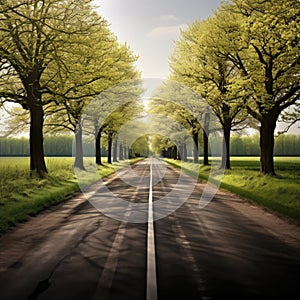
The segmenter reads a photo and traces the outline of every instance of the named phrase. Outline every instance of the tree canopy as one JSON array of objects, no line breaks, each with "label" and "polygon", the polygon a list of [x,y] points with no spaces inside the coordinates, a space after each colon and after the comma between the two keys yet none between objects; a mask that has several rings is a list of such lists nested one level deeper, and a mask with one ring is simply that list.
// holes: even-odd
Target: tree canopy
[{"label": "tree canopy", "polygon": [[[225,130],[225,120],[232,124],[238,113],[245,109],[260,125],[261,173],[266,174],[275,174],[273,158],[274,138],[274,130],[279,117],[287,108],[299,105],[300,75],[299,69],[300,59],[299,38],[300,10],[299,1],[295,0],[281,1],[274,0],[266,1],[250,0],[246,1],[234,0],[221,6],[211,18],[205,21],[195,22],[183,33],[171,59],[172,78],[176,79],[198,91],[213,108]],[[238,123],[242,120],[238,118]]]},{"label": "tree canopy", "polygon": [[16,0],[0,1],[0,92],[1,102],[12,101],[20,104],[25,109],[29,111],[30,119],[30,146],[31,170],[37,172],[42,178],[47,171],[44,159],[43,144],[43,128],[45,115],[52,116],[59,111],[64,111],[65,116],[60,115],[61,121],[68,128],[70,124],[73,129],[87,102],[94,96],[110,86],[137,75],[133,65],[137,58],[132,53],[126,45],[120,45],[109,29],[106,21],[96,13],[91,0],[26,0],[21,2]]}]

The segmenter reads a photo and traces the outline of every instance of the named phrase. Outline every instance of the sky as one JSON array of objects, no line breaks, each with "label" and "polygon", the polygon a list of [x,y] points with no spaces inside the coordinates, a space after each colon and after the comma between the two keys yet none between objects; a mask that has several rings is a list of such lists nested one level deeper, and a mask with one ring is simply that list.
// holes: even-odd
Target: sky
[{"label": "sky", "polygon": [[213,14],[214,10],[221,4],[221,0],[93,0],[98,7],[99,14],[105,18],[110,24],[110,28],[115,34],[121,43],[126,42],[133,52],[139,56],[137,67],[142,73],[142,78],[167,78],[169,70],[169,57],[173,51],[174,47],[174,41],[178,40],[180,33],[180,29],[184,29],[195,20],[204,19]]}]

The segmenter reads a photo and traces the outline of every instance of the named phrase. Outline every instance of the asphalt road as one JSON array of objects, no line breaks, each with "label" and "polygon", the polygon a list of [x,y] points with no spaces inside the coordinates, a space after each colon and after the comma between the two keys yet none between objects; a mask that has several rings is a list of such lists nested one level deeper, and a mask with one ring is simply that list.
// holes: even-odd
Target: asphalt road
[{"label": "asphalt road", "polygon": [[[158,299],[298,299],[300,278],[300,253],[299,242],[292,245],[283,241],[268,230],[252,217],[248,217],[239,210],[228,204],[234,196],[220,191],[204,209],[199,209],[199,201],[203,188],[203,184],[198,183],[194,189],[194,181],[188,176],[183,176],[178,184],[179,172],[154,158],[134,164],[131,172],[123,171],[118,175],[111,176],[105,185],[111,193],[129,205],[124,210],[124,220],[116,219],[107,216],[97,210],[81,195],[52,208],[18,227],[0,238],[0,300],[35,299],[128,299],[132,300],[139,299],[153,300]],[[96,186],[92,196],[113,205],[114,200],[103,188]],[[138,215],[135,214],[136,204],[141,204],[141,210]],[[148,223],[143,219],[150,220],[154,230],[149,232]],[[189,197],[181,206],[182,197]],[[243,202],[239,201],[239,205],[247,207]],[[110,205],[110,213],[115,210]],[[153,201],[151,208],[148,201]],[[150,177],[153,183],[150,188]]]}]

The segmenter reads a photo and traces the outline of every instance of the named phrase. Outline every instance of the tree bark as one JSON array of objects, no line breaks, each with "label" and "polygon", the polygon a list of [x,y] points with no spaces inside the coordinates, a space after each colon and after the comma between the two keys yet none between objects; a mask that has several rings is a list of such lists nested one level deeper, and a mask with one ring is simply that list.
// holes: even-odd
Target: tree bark
[{"label": "tree bark", "polygon": [[172,151],[172,147],[169,147],[166,152],[166,157],[170,159],[173,158]]},{"label": "tree bark", "polygon": [[118,160],[117,161],[118,146],[118,137],[116,136],[114,140],[113,147],[113,162],[117,162]]},{"label": "tree bark", "polygon": [[208,160],[209,152],[209,142],[208,144],[209,138],[209,125],[210,117],[209,113],[205,113],[204,119],[203,136],[203,164],[204,166],[208,166],[209,164],[209,158]]},{"label": "tree bark", "polygon": [[132,148],[131,147],[127,147],[128,158],[130,158],[128,159],[134,158],[132,151]]},{"label": "tree bark", "polygon": [[231,168],[230,155],[230,140],[231,128],[232,120],[230,119],[226,120],[225,119],[223,126],[223,131],[224,137],[222,153],[222,159],[221,168],[229,169]]},{"label": "tree bark", "polygon": [[129,158],[127,151],[128,150],[126,144],[124,144],[123,153],[124,151],[124,158],[125,160]]},{"label": "tree bark", "polygon": [[208,166],[209,165],[209,161],[208,157],[209,151],[208,152],[209,148],[208,142],[209,138],[207,133],[204,129],[203,131],[203,164],[204,166]]},{"label": "tree bark", "polygon": [[277,118],[278,116],[274,114],[269,112],[269,113],[262,116],[260,130],[260,170],[261,174],[274,176],[276,175],[274,165],[274,133],[276,125]]},{"label": "tree bark", "polygon": [[95,140],[95,154],[96,164],[98,165],[102,165],[101,150],[101,131],[99,130],[96,135]]},{"label": "tree bark", "polygon": [[119,148],[119,160],[124,160],[123,146],[122,143],[120,143]]},{"label": "tree bark", "polygon": [[33,105],[29,108],[30,112],[30,167],[31,173],[36,172],[40,178],[44,178],[46,173],[48,173],[45,162],[44,154],[43,137],[43,130],[44,116],[43,107],[40,105]]},{"label": "tree bark", "polygon": [[172,149],[172,158],[175,160],[177,160],[177,146],[173,146]]},{"label": "tree bark", "polygon": [[80,124],[79,123],[77,129],[76,127],[75,138],[75,158],[74,167],[79,168],[77,169],[85,170],[83,160],[83,153],[82,134],[82,128]]},{"label": "tree bark", "polygon": [[183,148],[182,144],[180,144],[177,150],[177,158],[178,160],[182,160],[182,154]]},{"label": "tree bark", "polygon": [[109,164],[112,164],[112,133],[109,132],[108,135],[108,149],[107,156],[107,160]]},{"label": "tree bark", "polygon": [[198,146],[198,130],[197,132],[193,132],[193,139],[194,143],[193,148],[193,162],[197,164],[199,163],[199,159]]},{"label": "tree bark", "polygon": [[182,152],[183,157],[182,160],[185,162],[187,162],[187,148],[186,143],[183,143],[183,147],[182,145],[183,151],[182,150],[183,154]]}]

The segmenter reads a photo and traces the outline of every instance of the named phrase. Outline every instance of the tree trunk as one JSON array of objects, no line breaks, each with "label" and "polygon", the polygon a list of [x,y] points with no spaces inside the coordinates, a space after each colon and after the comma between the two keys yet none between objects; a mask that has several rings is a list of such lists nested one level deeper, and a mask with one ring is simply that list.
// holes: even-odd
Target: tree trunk
[{"label": "tree trunk", "polygon": [[209,157],[208,149],[209,151],[209,146],[208,142],[209,138],[206,131],[204,129],[203,131],[203,164],[204,166],[208,166],[209,164],[208,155]]},{"label": "tree trunk", "polygon": [[204,166],[208,166],[209,164],[209,158],[208,160],[209,152],[209,142],[208,144],[209,138],[209,125],[210,117],[209,113],[205,113],[204,119],[203,136],[203,164]]},{"label": "tree trunk", "polygon": [[124,153],[124,158],[125,160],[129,158],[127,151],[128,150],[126,144],[125,144],[123,149]]},{"label": "tree trunk", "polygon": [[177,150],[177,158],[178,160],[182,160],[182,152],[183,148],[182,144],[180,144]]},{"label": "tree trunk", "polygon": [[83,153],[82,134],[82,129],[81,124],[78,124],[75,134],[75,158],[74,167],[79,168],[77,169],[85,170],[83,160]]},{"label": "tree trunk", "polygon": [[124,160],[123,147],[122,143],[120,143],[119,148],[119,160]]},{"label": "tree trunk", "polygon": [[112,158],[111,160],[112,156],[112,134],[110,133],[108,133],[108,149],[107,156],[107,160],[109,164],[112,164]]},{"label": "tree trunk", "polygon": [[194,143],[193,148],[193,162],[197,164],[199,163],[198,145],[198,130],[197,132],[193,132],[193,139]]},{"label": "tree trunk", "polygon": [[117,161],[118,146],[118,137],[116,136],[114,140],[113,151],[113,162],[117,162],[118,160]]},{"label": "tree trunk", "polygon": [[101,133],[100,129],[97,133],[97,134],[95,138],[95,154],[96,164],[98,165],[102,165],[101,152]]},{"label": "tree trunk", "polygon": [[128,147],[127,150],[128,154],[128,158],[130,159],[134,158],[133,152],[131,147]]},{"label": "tree trunk", "polygon": [[28,109],[30,109],[30,167],[31,173],[36,172],[40,178],[44,178],[46,173],[48,173],[45,162],[44,154],[43,139],[43,130],[44,116],[43,107],[40,105],[34,105]]},{"label": "tree trunk", "polygon": [[183,158],[181,159],[185,162],[187,162],[187,148],[186,143],[183,143],[182,149],[183,147],[183,154],[182,152]]},{"label": "tree trunk", "polygon": [[172,148],[172,156],[174,160],[177,160],[177,148],[178,147],[174,146]]},{"label": "tree trunk", "polygon": [[166,156],[167,158],[171,158],[171,148],[169,148],[171,147],[167,148],[166,152]]},{"label": "tree trunk", "polygon": [[231,168],[230,157],[230,141],[231,127],[231,123],[232,123],[231,119],[227,119],[229,120],[225,120],[223,127],[224,140],[223,144],[222,155],[222,159],[221,168],[229,169]]},{"label": "tree trunk", "polygon": [[260,170],[261,174],[267,175],[271,175],[275,176],[276,175],[274,165],[274,153],[273,155],[274,147],[274,133],[276,125],[277,117],[277,115],[270,113],[267,114],[262,116],[261,124],[260,129]]}]

